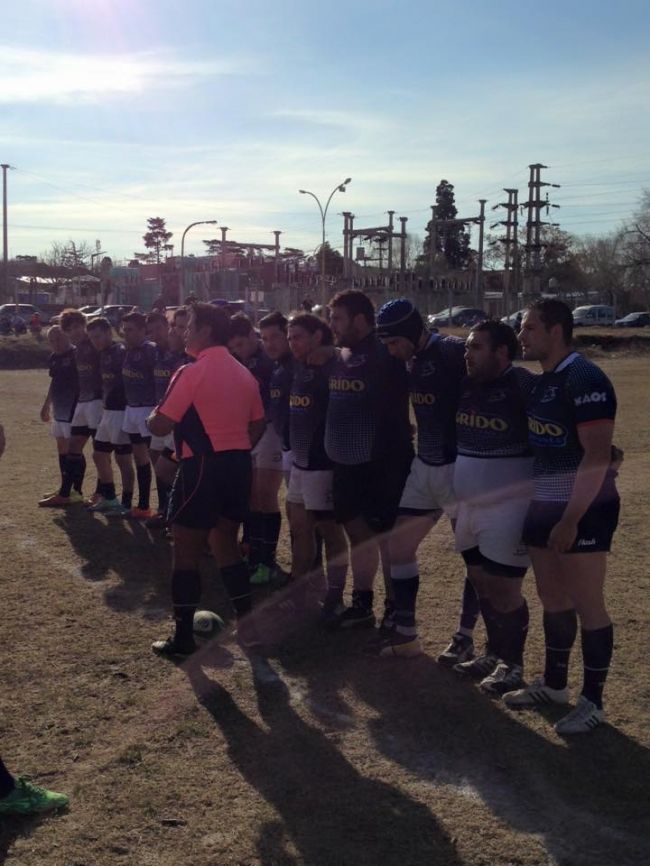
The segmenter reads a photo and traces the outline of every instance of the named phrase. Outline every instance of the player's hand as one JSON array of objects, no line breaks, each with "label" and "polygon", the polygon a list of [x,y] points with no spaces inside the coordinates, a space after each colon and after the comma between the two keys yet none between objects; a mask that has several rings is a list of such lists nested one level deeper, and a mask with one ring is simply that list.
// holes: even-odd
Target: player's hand
[{"label": "player's hand", "polygon": [[577,534],[577,522],[563,518],[554,526],[550,533],[547,545],[548,548],[558,553],[566,553],[574,544]]},{"label": "player's hand", "polygon": [[40,417],[41,421],[46,423],[50,421],[50,415],[49,406],[45,405],[41,408]]}]

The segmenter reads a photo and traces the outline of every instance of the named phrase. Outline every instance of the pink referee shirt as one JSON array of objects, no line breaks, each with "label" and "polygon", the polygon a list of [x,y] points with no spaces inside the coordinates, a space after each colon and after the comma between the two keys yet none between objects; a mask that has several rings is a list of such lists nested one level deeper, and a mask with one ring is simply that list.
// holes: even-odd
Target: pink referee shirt
[{"label": "pink referee shirt", "polygon": [[[202,350],[194,363],[183,366],[173,376],[163,399],[157,407],[158,411],[177,423],[181,421],[190,408],[194,407],[215,451],[249,450],[251,446],[248,430],[249,423],[264,418],[264,411],[257,381],[249,371],[234,358],[225,346],[215,346]],[[187,443],[183,443],[182,457],[192,457],[192,452]]]}]

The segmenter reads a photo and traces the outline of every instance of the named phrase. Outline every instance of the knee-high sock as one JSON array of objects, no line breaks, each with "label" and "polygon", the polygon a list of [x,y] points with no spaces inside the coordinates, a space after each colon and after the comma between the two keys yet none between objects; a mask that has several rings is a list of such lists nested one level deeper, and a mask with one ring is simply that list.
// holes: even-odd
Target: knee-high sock
[{"label": "knee-high sock", "polygon": [[271,568],[275,567],[276,561],[276,552],[281,526],[281,512],[276,512],[260,514],[261,540],[259,554],[259,559],[261,563]]},{"label": "knee-high sock", "polygon": [[221,568],[220,573],[238,619],[249,613],[252,607],[252,603],[250,587],[250,574],[247,564],[243,561]]},{"label": "knee-high sock", "polygon": [[613,627],[611,624],[603,628],[592,630],[582,630],[581,635],[584,669],[584,676],[582,694],[599,708],[602,708],[602,695],[613,652]]},{"label": "knee-high sock", "polygon": [[138,508],[146,510],[149,508],[150,500],[150,494],[152,478],[152,467],[150,463],[136,466],[136,471],[138,486]]},{"label": "knee-high sock", "polygon": [[263,540],[263,528],[262,524],[263,516],[262,512],[251,511],[245,524],[244,529],[244,535],[248,545],[248,562],[251,569],[257,568],[261,561],[261,555]]},{"label": "knee-high sock", "polygon": [[58,459],[61,477],[61,483],[63,484],[65,480],[66,466],[66,460],[67,454],[59,454]]},{"label": "knee-high sock", "polygon": [[496,619],[500,632],[500,658],[509,665],[516,665],[523,666],[523,655],[529,624],[529,611],[526,601],[517,609],[508,613],[497,612]]},{"label": "knee-high sock", "polygon": [[158,511],[162,514],[166,516],[168,499],[171,488],[172,487],[157,477],[156,482],[158,498]]},{"label": "knee-high sock", "polygon": [[79,489],[83,481],[83,477],[85,469],[85,460],[82,454],[68,453],[65,459],[65,471],[60,491],[60,496],[69,497],[72,488]]},{"label": "knee-high sock", "polygon": [[395,629],[397,633],[405,637],[415,638],[417,634],[415,619],[416,602],[419,584],[418,564],[414,563],[391,566],[391,583],[393,596]]},{"label": "knee-high sock", "polygon": [[501,643],[500,641],[501,635],[496,612],[487,598],[480,598],[480,604],[481,614],[483,618],[487,635],[487,651],[492,654],[500,658],[501,652]]},{"label": "knee-high sock", "polygon": [[459,633],[471,637],[480,613],[480,603],[478,595],[475,588],[467,576],[464,581],[461,612],[460,616]]},{"label": "knee-high sock", "polygon": [[180,640],[186,642],[193,640],[193,618],[201,597],[201,584],[199,572],[195,570],[176,570],[172,571],[171,590],[176,628],[176,637]]},{"label": "knee-high sock", "polygon": [[562,689],[566,687],[568,678],[568,669],[570,654],[577,635],[577,614],[573,608],[565,611],[555,612],[543,612],[543,623],[546,647],[545,652],[546,658],[544,680],[546,685],[554,689]]}]

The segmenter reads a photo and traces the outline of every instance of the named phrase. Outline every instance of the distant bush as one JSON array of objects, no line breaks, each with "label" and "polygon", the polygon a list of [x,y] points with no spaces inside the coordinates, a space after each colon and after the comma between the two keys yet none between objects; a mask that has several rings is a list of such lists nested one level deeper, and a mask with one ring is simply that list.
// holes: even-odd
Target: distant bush
[{"label": "distant bush", "polygon": [[39,340],[29,335],[19,336],[0,337],[0,370],[19,369],[36,369],[47,368],[51,352],[48,341],[43,337]]}]

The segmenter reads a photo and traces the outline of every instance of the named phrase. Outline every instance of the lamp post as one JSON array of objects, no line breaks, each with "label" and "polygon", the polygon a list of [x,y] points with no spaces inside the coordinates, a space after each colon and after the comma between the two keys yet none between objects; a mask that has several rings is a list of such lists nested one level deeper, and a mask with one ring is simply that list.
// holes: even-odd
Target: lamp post
[{"label": "lamp post", "polygon": [[336,185],[330,194],[324,209],[318,196],[309,190],[300,189],[298,193],[309,195],[316,201],[321,215],[322,227],[321,261],[320,270],[321,294],[321,301],[322,309],[325,309],[327,299],[326,295],[325,278],[325,254],[326,232],[326,218],[329,206],[334,194],[338,191],[345,192],[347,185],[351,182],[351,178],[348,178],[341,183]]},{"label": "lamp post", "polygon": [[185,237],[188,231],[194,226],[202,224],[217,224],[217,220],[203,220],[201,221],[196,221],[188,225],[183,232],[181,243],[181,280],[180,293],[181,297],[179,299],[182,305],[185,300],[185,270],[184,249]]}]

